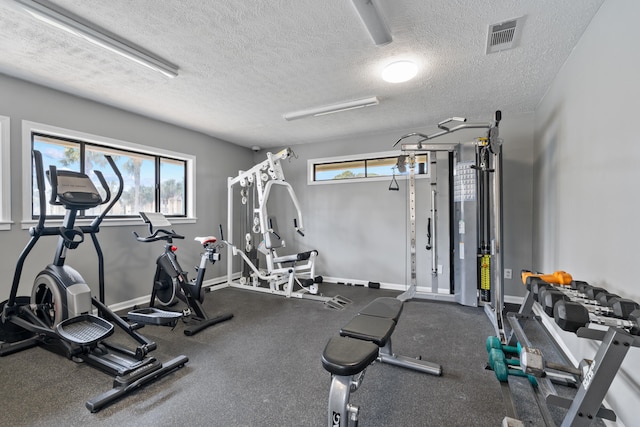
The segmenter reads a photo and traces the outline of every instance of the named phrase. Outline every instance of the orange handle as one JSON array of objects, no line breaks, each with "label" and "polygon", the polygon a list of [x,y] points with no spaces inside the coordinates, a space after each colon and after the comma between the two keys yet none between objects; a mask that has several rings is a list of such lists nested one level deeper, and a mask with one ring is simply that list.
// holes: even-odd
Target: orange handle
[{"label": "orange handle", "polygon": [[537,277],[548,283],[566,286],[570,285],[572,281],[572,276],[568,273],[564,271],[556,271],[552,274],[536,274],[529,271],[522,271],[521,276],[523,284],[526,284],[527,277]]}]

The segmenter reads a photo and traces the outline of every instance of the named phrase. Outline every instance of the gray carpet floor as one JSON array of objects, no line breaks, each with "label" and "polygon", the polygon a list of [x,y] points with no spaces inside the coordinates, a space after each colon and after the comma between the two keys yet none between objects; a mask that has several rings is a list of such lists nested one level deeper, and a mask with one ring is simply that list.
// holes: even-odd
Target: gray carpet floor
[{"label": "gray carpet floor", "polygon": [[[83,364],[78,364],[40,348],[33,348],[0,359],[0,424],[8,426],[318,426],[327,425],[327,402],[331,375],[322,368],[321,354],[327,341],[365,305],[378,296],[396,296],[397,292],[323,283],[320,291],[327,295],[342,295],[354,301],[342,310],[330,309],[320,302],[282,297],[228,288],[206,294],[205,307],[210,316],[223,312],[233,312],[234,318],[190,337],[184,336],[182,323],[175,328],[147,326],[140,331],[159,344],[154,356],[161,360],[167,360],[179,354],[188,355],[189,361],[185,367],[136,391],[95,414],[90,413],[84,406],[86,400],[111,388],[111,377]],[[492,371],[485,370],[487,355],[485,348],[486,337],[493,334],[493,329],[483,310],[450,303],[414,300],[407,302],[393,337],[394,353],[419,357],[443,365],[443,376],[438,377],[376,362],[368,368],[362,386],[352,395],[351,402],[360,406],[360,426],[499,426],[505,413],[500,387]]]}]

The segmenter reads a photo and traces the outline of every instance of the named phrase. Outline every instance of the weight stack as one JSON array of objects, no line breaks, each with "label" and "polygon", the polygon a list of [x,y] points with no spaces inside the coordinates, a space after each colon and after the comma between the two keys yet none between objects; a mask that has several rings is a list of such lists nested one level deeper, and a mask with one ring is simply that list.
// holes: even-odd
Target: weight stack
[{"label": "weight stack", "polygon": [[491,302],[491,255],[481,255],[479,259],[479,267],[480,275],[479,273],[480,283],[480,297],[482,302]]}]

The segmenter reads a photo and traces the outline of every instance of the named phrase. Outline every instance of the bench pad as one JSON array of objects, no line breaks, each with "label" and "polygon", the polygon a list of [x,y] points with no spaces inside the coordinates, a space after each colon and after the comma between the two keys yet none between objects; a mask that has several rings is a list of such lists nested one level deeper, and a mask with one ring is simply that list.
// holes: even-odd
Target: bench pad
[{"label": "bench pad", "polygon": [[341,376],[349,376],[354,375],[362,371],[376,359],[378,354],[378,346],[371,342],[358,340],[346,337],[332,337],[327,344],[323,352],[322,359],[323,367],[328,371],[333,374]]},{"label": "bench pad", "polygon": [[367,341],[371,341],[381,347],[385,346],[395,328],[396,323],[391,319],[360,314],[353,318],[348,324],[341,328],[340,335]]},{"label": "bench pad", "polygon": [[287,255],[278,257],[273,259],[273,262],[278,263],[282,263],[302,261],[308,260],[311,256],[312,252],[316,252],[316,256],[317,255],[317,251],[313,250],[315,251],[309,251],[291,255]]},{"label": "bench pad", "polygon": [[403,309],[403,302],[394,297],[378,297],[362,309],[359,314],[377,317],[389,318],[393,320],[397,323]]}]

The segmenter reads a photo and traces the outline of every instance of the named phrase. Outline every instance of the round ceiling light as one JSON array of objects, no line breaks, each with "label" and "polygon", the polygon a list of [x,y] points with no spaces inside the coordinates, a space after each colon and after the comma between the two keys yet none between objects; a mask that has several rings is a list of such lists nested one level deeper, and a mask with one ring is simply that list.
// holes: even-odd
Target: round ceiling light
[{"label": "round ceiling light", "polygon": [[407,81],[413,79],[417,74],[418,68],[416,64],[410,61],[403,60],[401,61],[397,61],[390,64],[385,67],[382,73],[382,78],[386,81],[392,83],[399,83]]}]

